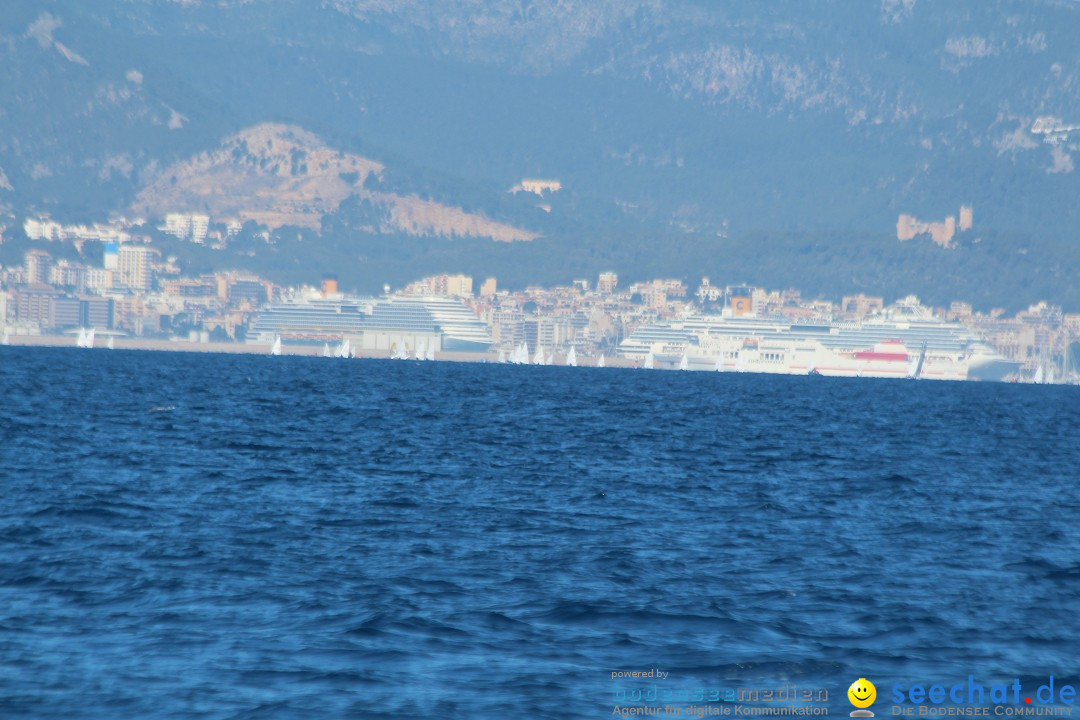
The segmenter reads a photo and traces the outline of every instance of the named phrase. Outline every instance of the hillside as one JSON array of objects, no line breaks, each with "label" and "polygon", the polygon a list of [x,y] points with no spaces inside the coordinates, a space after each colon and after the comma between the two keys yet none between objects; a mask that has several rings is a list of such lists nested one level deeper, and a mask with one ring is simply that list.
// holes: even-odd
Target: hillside
[{"label": "hillside", "polygon": [[[348,274],[353,255],[332,255],[400,236],[420,244],[387,266],[418,274],[432,262],[473,267],[498,257],[496,265],[567,279],[578,271],[569,258],[626,272],[681,273],[680,267],[724,277],[755,275],[754,266],[777,268],[807,289],[892,275],[905,263],[908,290],[922,294],[961,292],[970,274],[1005,265],[1029,282],[979,274],[969,284],[1002,303],[1073,297],[1080,208],[1076,203],[1078,134],[1059,129],[1080,123],[1080,4],[1074,0],[782,0],[768,4],[664,0],[11,1],[0,18],[0,209],[9,225],[41,211],[68,222],[96,221],[113,212],[195,210],[297,228],[312,235],[296,259],[267,254],[258,264],[286,277],[312,257],[312,244]],[[936,227],[968,206],[973,225],[938,244],[928,234],[897,240],[898,230]],[[799,238],[814,237],[846,269],[839,274],[801,265]],[[508,191],[527,177],[557,180],[561,189],[542,198]],[[707,241],[751,246],[755,252],[733,270]],[[528,250],[459,242],[435,247],[427,241],[535,239]],[[274,148],[246,135],[268,133]]]}]

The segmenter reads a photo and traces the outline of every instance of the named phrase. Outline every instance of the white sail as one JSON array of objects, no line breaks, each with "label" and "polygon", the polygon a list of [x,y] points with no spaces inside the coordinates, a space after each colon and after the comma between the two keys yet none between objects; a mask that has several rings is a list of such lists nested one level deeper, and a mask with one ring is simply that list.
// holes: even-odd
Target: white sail
[{"label": "white sail", "polygon": [[808,365],[807,374],[812,376],[815,372],[815,368],[816,369],[814,364],[812,360]]},{"label": "white sail", "polygon": [[736,371],[741,373],[746,372],[748,368],[746,356],[744,351],[738,351],[737,355],[736,366]]},{"label": "white sail", "polygon": [[597,367],[602,368],[606,367],[606,363],[604,354],[601,354],[597,362]]},{"label": "white sail", "polygon": [[426,340],[422,340],[418,342],[416,351],[415,356],[415,360],[422,361],[426,360]]},{"label": "white sail", "polygon": [[115,337],[111,336],[108,338],[107,345],[107,349],[112,350],[114,349],[114,338]]},{"label": "white sail", "polygon": [[85,347],[90,348],[94,348],[95,336],[95,328],[90,328],[86,336],[86,343]]},{"label": "white sail", "polygon": [[324,343],[324,347],[322,353],[322,357],[329,357],[331,356],[331,352],[330,347],[328,343]]},{"label": "white sail", "polygon": [[6,346],[10,345],[10,332],[6,327],[3,334],[2,340],[0,340],[0,345]]},{"label": "white sail", "polygon": [[1040,365],[1037,369],[1033,379],[1034,384],[1042,384],[1044,375],[1042,366]]},{"label": "white sail", "polygon": [[271,356],[280,356],[282,353],[282,345],[280,336],[275,336],[270,353]]},{"label": "white sail", "polygon": [[652,351],[650,350],[647,355],[644,362],[644,369],[654,369],[654,357]]},{"label": "white sail", "polygon": [[723,359],[722,355],[718,356],[715,364],[715,368],[714,368],[716,372],[723,372]]},{"label": "white sail", "polygon": [[678,368],[679,370],[684,371],[688,370],[688,358],[686,353],[684,352],[680,360]]},{"label": "white sail", "polygon": [[544,352],[542,347],[538,346],[536,353],[534,357],[533,364],[538,365],[544,365]]},{"label": "white sail", "polygon": [[497,362],[501,364],[506,362],[506,358],[504,350],[500,349],[498,352]]},{"label": "white sail", "polygon": [[566,365],[570,367],[576,367],[577,365],[575,348],[571,347],[566,358]]},{"label": "white sail", "polygon": [[349,340],[346,337],[339,346],[336,353],[336,358],[347,358],[351,357],[351,353]]},{"label": "white sail", "polygon": [[81,348],[86,348],[86,330],[80,327],[78,336],[76,342],[76,347]]},{"label": "white sail", "polygon": [[427,347],[426,354],[426,359],[429,361],[435,361],[435,344],[433,340]]},{"label": "white sail", "polygon": [[1048,384],[1055,384],[1055,371],[1053,367],[1048,370],[1046,382]]}]

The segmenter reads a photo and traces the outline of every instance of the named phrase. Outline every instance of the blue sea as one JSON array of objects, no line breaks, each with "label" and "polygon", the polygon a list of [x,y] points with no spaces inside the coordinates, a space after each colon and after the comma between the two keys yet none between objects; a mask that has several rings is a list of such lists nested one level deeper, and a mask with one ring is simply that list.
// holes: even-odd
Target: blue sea
[{"label": "blue sea", "polygon": [[[608,718],[616,706],[648,707],[649,691],[789,687],[827,689],[830,715],[848,716],[847,687],[859,677],[875,681],[881,718],[894,685],[1021,682],[1027,694],[1054,676],[1057,687],[1080,676],[1080,388],[603,369],[0,347],[0,718]],[[657,671],[666,677],[614,678],[612,673]]]}]

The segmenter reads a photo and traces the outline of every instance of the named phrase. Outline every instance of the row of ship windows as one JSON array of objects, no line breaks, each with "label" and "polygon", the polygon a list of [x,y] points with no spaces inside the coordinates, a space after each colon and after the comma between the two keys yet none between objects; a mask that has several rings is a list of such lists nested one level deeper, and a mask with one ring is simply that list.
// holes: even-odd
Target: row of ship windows
[{"label": "row of ship windows", "polygon": [[[760,352],[757,359],[768,362],[784,362],[784,354],[775,352]],[[725,359],[737,359],[740,353],[737,351],[725,351],[723,355]]]}]

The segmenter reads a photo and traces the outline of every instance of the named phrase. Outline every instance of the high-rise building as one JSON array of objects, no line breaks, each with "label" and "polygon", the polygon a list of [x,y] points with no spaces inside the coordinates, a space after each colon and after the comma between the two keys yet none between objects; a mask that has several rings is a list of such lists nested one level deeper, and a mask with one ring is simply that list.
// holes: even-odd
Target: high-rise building
[{"label": "high-rise building", "polygon": [[27,285],[42,284],[49,284],[51,264],[51,256],[47,252],[39,250],[32,250],[25,254],[26,278]]},{"label": "high-rise building", "polygon": [[[87,290],[99,293],[103,293],[112,288],[113,282],[113,271],[108,269],[91,267],[86,269],[86,273],[85,286]],[[117,255],[113,254],[114,260]]]},{"label": "high-rise building", "polygon": [[120,247],[117,254],[119,281],[121,285],[134,290],[145,291],[151,288],[152,282],[151,261],[157,251],[144,245],[126,244]]},{"label": "high-rise building", "polygon": [[472,277],[464,275],[453,275],[446,277],[446,294],[452,296],[472,296]]},{"label": "high-rise building", "polygon": [[49,322],[49,308],[52,298],[59,296],[61,292],[52,287],[37,285],[18,290],[15,300],[15,313],[17,322],[24,323],[36,324],[40,327],[47,327]]},{"label": "high-rise building", "polygon": [[49,302],[47,320],[44,326],[53,329],[60,329],[81,326],[81,302],[76,298],[55,296],[51,298]]},{"label": "high-rise building", "polygon": [[615,291],[618,283],[618,277],[616,273],[612,272],[600,273],[597,285],[597,291],[602,294],[609,294]]},{"label": "high-rise building", "polygon": [[185,239],[190,235],[191,229],[191,217],[181,213],[170,213],[166,215],[166,222],[162,230],[167,233],[179,239]]},{"label": "high-rise building", "polygon": [[205,215],[190,215],[190,227],[191,239],[195,242],[201,244],[205,242],[207,236],[210,218]]},{"label": "high-rise building", "polygon": [[78,293],[86,292],[86,266],[60,259],[51,267],[49,284],[60,287],[68,288]]},{"label": "high-rise building", "polygon": [[481,297],[493,297],[496,293],[496,277],[487,277],[484,281],[480,288],[480,293]]}]

